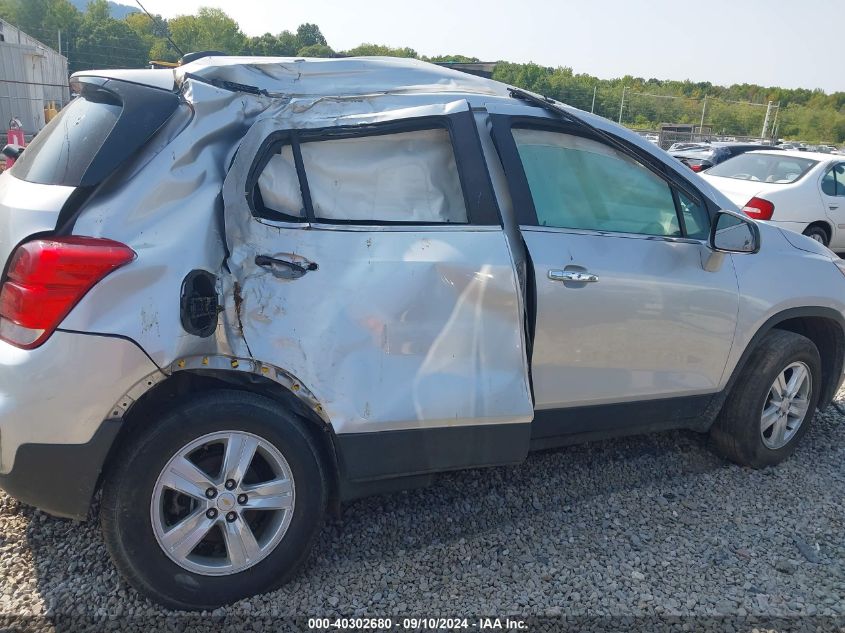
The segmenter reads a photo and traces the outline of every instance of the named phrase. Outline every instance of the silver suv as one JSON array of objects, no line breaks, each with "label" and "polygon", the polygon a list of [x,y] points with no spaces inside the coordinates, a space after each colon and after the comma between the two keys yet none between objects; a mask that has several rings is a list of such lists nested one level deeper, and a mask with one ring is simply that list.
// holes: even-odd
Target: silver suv
[{"label": "silver suv", "polygon": [[748,219],[697,175],[639,136],[598,117],[494,82],[415,61],[384,58],[319,60],[215,57],[199,59],[177,69],[85,72],[71,80],[78,96],[33,142],[0,181],[0,484],[12,495],[58,516],[85,519],[96,491],[102,490],[100,521],[113,561],[133,586],[159,603],[180,608],[209,608],[278,586],[301,567],[326,511],[362,495],[427,484],[438,471],[522,462],[530,451],[596,438],[678,428],[710,433],[724,456],[750,467],[766,467],[786,459],[810,425],[815,409],[829,406],[842,380],[845,345],[845,278],[841,261],[814,240]]}]

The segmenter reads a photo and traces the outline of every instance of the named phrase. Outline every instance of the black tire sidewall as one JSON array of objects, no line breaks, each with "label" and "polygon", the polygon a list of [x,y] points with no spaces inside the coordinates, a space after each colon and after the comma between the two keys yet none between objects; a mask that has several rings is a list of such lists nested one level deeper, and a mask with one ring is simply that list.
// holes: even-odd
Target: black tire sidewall
[{"label": "black tire sidewall", "polygon": [[[134,436],[121,455],[121,459],[104,484],[102,511],[110,513],[103,522],[106,539],[115,561],[135,586],[159,602],[178,608],[212,608],[277,587],[296,570],[307,556],[312,541],[321,523],[326,503],[325,481],[317,451],[299,422],[272,400],[244,392],[217,392],[212,396],[197,396],[173,409],[159,421],[149,421],[150,430]],[[193,573],[179,566],[162,551],[153,532],[150,515],[151,499],[155,483],[166,464],[181,448],[203,435],[226,430],[254,433],[279,449],[291,468],[295,489],[294,513],[286,533],[273,552],[254,566],[240,573],[223,576],[207,576]]]},{"label": "black tire sidewall", "polygon": [[[789,337],[778,336],[762,343],[763,348],[749,360],[747,379],[739,382],[734,388],[740,391],[732,404],[733,412],[727,432],[733,436],[742,463],[759,468],[778,464],[791,455],[802,438],[809,431],[821,391],[821,364],[818,352],[812,342],[804,337],[787,332],[778,332]],[[803,362],[810,368],[812,380],[808,411],[799,429],[786,445],[775,451],[764,444],[760,428],[762,411],[771,387],[777,375],[793,362]]]},{"label": "black tire sidewall", "polygon": [[814,234],[820,235],[823,239],[822,240],[823,245],[828,246],[829,244],[829,239],[826,231],[818,226],[814,226],[809,228],[804,231],[803,235],[810,237]]}]

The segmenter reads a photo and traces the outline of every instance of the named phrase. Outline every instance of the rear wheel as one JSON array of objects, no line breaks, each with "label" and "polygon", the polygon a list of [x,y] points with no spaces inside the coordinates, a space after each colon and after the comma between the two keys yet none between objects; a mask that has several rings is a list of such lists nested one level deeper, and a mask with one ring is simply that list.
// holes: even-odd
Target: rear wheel
[{"label": "rear wheel", "polygon": [[827,232],[823,227],[817,225],[815,226],[811,226],[804,230],[803,234],[826,246],[828,246],[830,239]]},{"label": "rear wheel", "polygon": [[803,336],[788,331],[774,330],[767,334],[749,358],[711,431],[717,449],[728,458],[742,465],[758,468],[778,464],[790,455],[811,424],[819,396],[821,384],[821,365],[818,351],[813,342]]},{"label": "rear wheel", "polygon": [[288,579],[305,560],[323,517],[327,493],[326,479],[319,454],[302,422],[274,401],[246,392],[224,391],[194,396],[128,439],[104,483],[101,520],[106,543],[117,567],[135,588],[161,604],[180,609],[213,608],[276,587]]}]

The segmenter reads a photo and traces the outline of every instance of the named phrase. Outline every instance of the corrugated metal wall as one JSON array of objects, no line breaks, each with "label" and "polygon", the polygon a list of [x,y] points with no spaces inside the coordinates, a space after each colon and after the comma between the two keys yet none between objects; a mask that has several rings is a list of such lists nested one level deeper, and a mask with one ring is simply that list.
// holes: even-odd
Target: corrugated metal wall
[{"label": "corrugated metal wall", "polygon": [[45,125],[44,108],[52,101],[59,109],[70,100],[68,84],[68,66],[67,59],[51,48],[34,39],[7,22],[0,20],[0,102],[0,142],[5,142],[5,131],[11,118],[16,117],[21,120],[27,139]]}]

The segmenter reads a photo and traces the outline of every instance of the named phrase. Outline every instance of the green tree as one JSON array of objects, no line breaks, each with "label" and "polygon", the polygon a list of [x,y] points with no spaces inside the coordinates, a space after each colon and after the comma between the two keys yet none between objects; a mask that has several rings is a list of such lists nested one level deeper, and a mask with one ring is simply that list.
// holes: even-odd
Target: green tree
[{"label": "green tree", "polygon": [[418,53],[413,49],[408,47],[400,48],[394,48],[387,46],[367,43],[363,43],[358,46],[343,52],[344,56],[388,56],[406,58],[419,58]]},{"label": "green tree", "polygon": [[176,62],[180,56],[167,39],[169,33],[166,21],[159,15],[155,15],[152,20],[147,14],[138,12],[130,14],[124,19],[125,23],[140,37],[148,51],[149,60]]},{"label": "green tree", "polygon": [[270,56],[295,56],[300,47],[296,35],[291,32],[286,30],[276,36],[269,33],[259,36],[247,38],[244,46],[243,53],[247,55]]},{"label": "green tree", "polygon": [[309,57],[326,58],[335,57],[336,53],[331,48],[324,44],[315,44],[303,47],[297,51],[296,57]]},{"label": "green tree", "polygon": [[327,42],[320,30],[318,25],[310,23],[304,23],[297,28],[296,37],[300,48],[316,45],[321,45],[326,46]]},{"label": "green tree", "polygon": [[88,4],[88,8],[71,43],[69,57],[70,72],[95,68],[137,68],[147,66],[149,49],[141,38],[126,22],[116,20],[103,13],[103,6],[108,12],[108,6],[105,0],[95,0]]},{"label": "green tree", "polygon": [[245,48],[246,39],[236,22],[220,9],[204,7],[199,9],[196,15],[184,15],[171,19],[168,24],[173,40],[185,53],[206,50],[217,50],[229,54],[238,54]]}]

